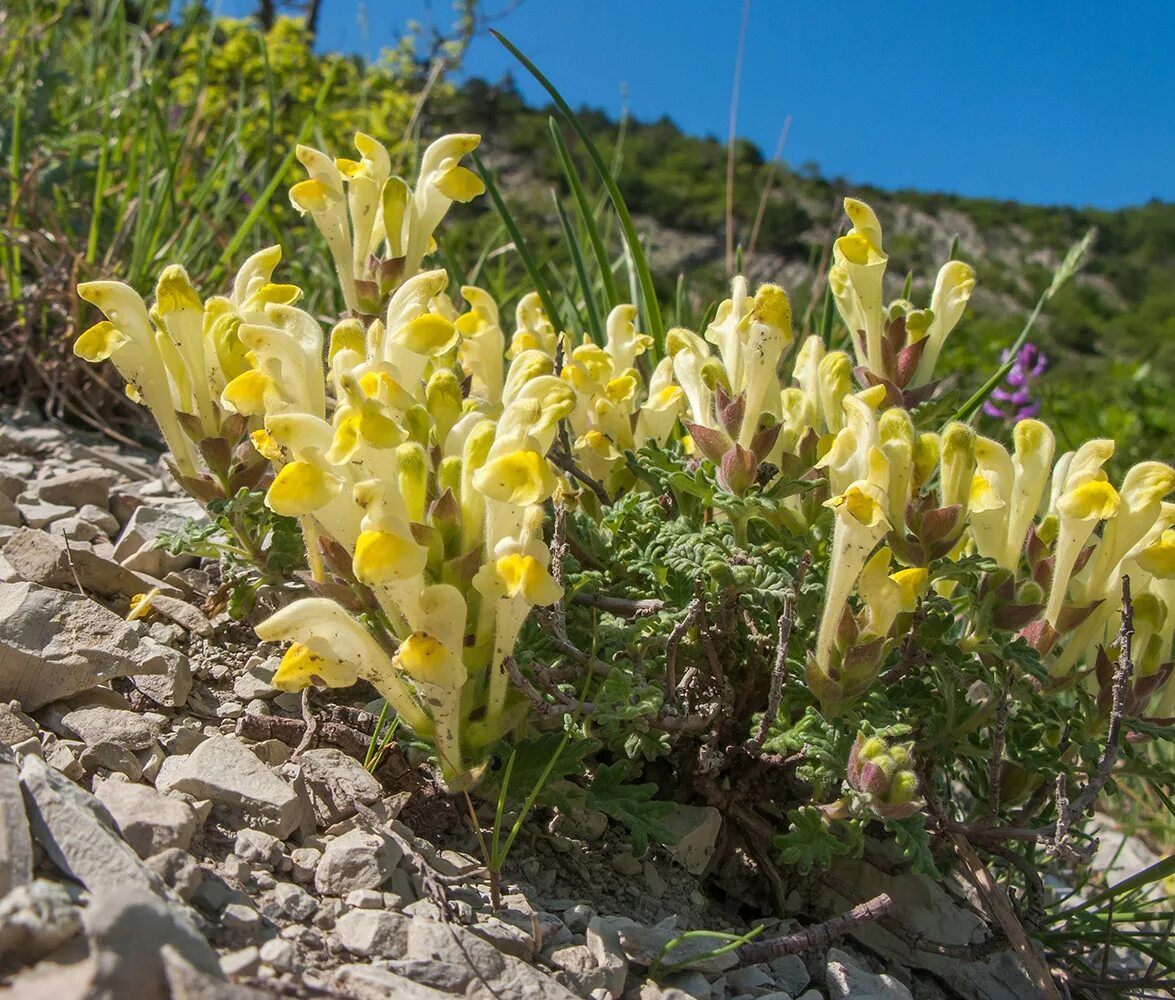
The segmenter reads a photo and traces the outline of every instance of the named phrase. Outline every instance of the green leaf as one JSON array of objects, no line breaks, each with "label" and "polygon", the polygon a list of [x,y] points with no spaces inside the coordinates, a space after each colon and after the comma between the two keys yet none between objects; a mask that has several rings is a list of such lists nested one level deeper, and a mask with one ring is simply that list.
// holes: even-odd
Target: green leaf
[{"label": "green leaf", "polygon": [[814,806],[809,805],[788,812],[790,831],[775,838],[775,845],[779,851],[781,863],[795,868],[800,875],[810,874],[814,870],[823,870],[828,868],[836,858],[858,856],[863,845],[863,836],[859,826],[854,820],[837,827],[848,835],[847,840],[839,837],[823,814]]},{"label": "green leaf", "polygon": [[[514,748],[514,761],[507,792],[507,801],[522,802],[539,781],[552,758],[563,742],[563,732],[548,732],[536,737],[519,741]],[[599,749],[600,743],[594,739],[572,738],[565,745],[547,779],[547,784],[540,797],[544,802],[562,808],[569,808],[572,804],[565,787],[561,788],[569,778],[582,776],[586,770],[585,760]],[[494,781],[501,782],[504,772],[503,768],[497,770],[492,777]]]},{"label": "green leaf", "polygon": [[894,835],[895,841],[911,863],[912,871],[941,881],[942,876],[935,864],[931,850],[929,834],[925,828],[925,815],[920,813],[900,820],[890,819],[885,822],[886,828]]},{"label": "green leaf", "polygon": [[586,806],[602,812],[625,825],[629,832],[634,854],[641,856],[647,851],[650,838],[664,844],[675,843],[675,835],[660,822],[673,810],[673,803],[655,800],[654,796],[658,790],[657,785],[650,783],[635,785],[624,783],[630,770],[626,761],[619,761],[610,765],[599,765],[586,792]]}]

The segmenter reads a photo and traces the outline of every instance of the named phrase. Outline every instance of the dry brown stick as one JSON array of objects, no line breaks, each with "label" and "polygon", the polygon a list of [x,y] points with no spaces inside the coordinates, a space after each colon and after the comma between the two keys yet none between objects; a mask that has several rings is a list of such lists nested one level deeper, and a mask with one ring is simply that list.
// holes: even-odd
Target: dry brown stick
[{"label": "dry brown stick", "polygon": [[[561,503],[556,503],[552,541],[550,547],[551,561],[550,572],[557,585],[563,590],[565,581],[564,559],[567,551],[566,536],[566,507]],[[553,626],[560,636],[566,637],[566,608],[565,597],[563,593],[551,608],[549,612]]]},{"label": "dry brown stick", "polygon": [[306,687],[303,691],[301,702],[302,718],[306,725],[306,729],[301,740],[291,754],[291,760],[296,760],[311,744],[318,729],[318,722],[310,704],[311,687]]},{"label": "dry brown stick", "polygon": [[901,655],[899,661],[880,678],[880,685],[885,686],[891,686],[904,678],[917,663],[919,651],[916,641],[916,633],[926,616],[925,604],[920,601],[911,620],[908,632],[903,643]]},{"label": "dry brown stick", "polygon": [[524,695],[541,717],[547,720],[551,720],[562,717],[566,711],[573,711],[577,707],[581,708],[586,707],[580,703],[575,706],[563,706],[552,704],[535,688],[522,672],[512,656],[506,656],[503,660],[503,666],[516,688]]},{"label": "dry brown stick", "polygon": [[536,608],[531,611],[534,618],[544,630],[558,651],[569,656],[582,666],[588,667],[594,676],[607,677],[611,672],[609,665],[595,657],[581,650],[564,635],[560,634],[555,623],[544,609]]},{"label": "dry brown stick", "polygon": [[600,610],[623,617],[634,618],[657,613],[664,608],[666,602],[655,598],[634,600],[607,595],[582,592],[576,592],[571,599],[571,603]]},{"label": "dry brown stick", "polygon": [[[303,720],[282,717],[247,714],[238,720],[236,730],[237,735],[256,741],[276,739],[292,747],[299,746],[306,736],[307,726]],[[317,732],[310,738],[334,745],[360,760],[365,756],[371,737],[344,723],[336,721],[319,722]]]},{"label": "dry brown stick", "polygon": [[1003,891],[995,882],[987,868],[983,864],[966,838],[959,833],[951,834],[951,841],[962,864],[964,875],[974,887],[990,913],[999,925],[1017,953],[1025,969],[1040,995],[1048,1000],[1059,1000],[1059,994],[1046,961],[1037,953]]},{"label": "dry brown stick", "polygon": [[893,906],[893,900],[888,894],[882,893],[855,906],[849,911],[798,932],[764,941],[753,941],[739,947],[735,952],[741,966],[771,961],[776,958],[824,948],[845,934],[866,923],[874,921],[887,914]]},{"label": "dry brown stick", "polygon": [[772,674],[767,707],[761,719],[755,736],[745,744],[747,751],[753,755],[760,751],[767,737],[770,726],[777,716],[787,680],[787,658],[790,636],[794,626],[798,594],[803,584],[810,561],[810,552],[805,552],[797,571],[793,586],[784,596],[778,630],[776,657]]},{"label": "dry brown stick", "polygon": [[1133,672],[1132,651],[1131,647],[1134,633],[1133,610],[1129,575],[1124,575],[1122,581],[1122,598],[1121,627],[1115,644],[1119,647],[1119,657],[1114,679],[1110,720],[1105,746],[1097,769],[1069,807],[1069,822],[1079,819],[1092,805],[1108,780],[1117,761],[1121,738],[1121,732],[1127,705],[1127,697]]},{"label": "dry brown stick", "polygon": [[582,470],[570,455],[553,449],[549,454],[550,459],[560,468],[569,474],[591,490],[603,505],[611,506],[611,499],[602,483],[592,477]]},{"label": "dry brown stick", "polygon": [[677,695],[676,659],[678,646],[688,630],[697,622],[703,610],[703,599],[700,592],[700,583],[695,583],[695,595],[686,608],[684,617],[674,626],[668,638],[666,646],[665,691],[667,701],[675,700]]},{"label": "dry brown stick", "polygon": [[1002,767],[1006,738],[1006,726],[1009,708],[1009,700],[1011,681],[1011,671],[1006,669],[1001,687],[994,720],[992,752],[989,767],[987,806],[988,812],[993,820],[997,817],[1001,793]]}]

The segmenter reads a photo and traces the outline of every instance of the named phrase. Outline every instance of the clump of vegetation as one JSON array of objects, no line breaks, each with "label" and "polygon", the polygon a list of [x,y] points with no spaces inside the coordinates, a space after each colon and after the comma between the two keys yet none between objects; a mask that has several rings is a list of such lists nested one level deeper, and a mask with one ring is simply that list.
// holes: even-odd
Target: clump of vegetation
[{"label": "clump of vegetation", "polygon": [[[290,212],[308,216],[316,234],[292,248],[300,282],[274,281],[280,246],[247,256],[230,285],[162,267],[150,307],[134,289],[172,242],[150,244],[120,281],[83,281],[78,294],[106,314],[74,344],[86,362],[111,361],[163,431],[177,482],[209,507],[216,528],[171,542],[234,560],[286,594],[255,628],[261,639],[289,644],[274,682],[288,691],[371,683],[388,702],[368,760],[406,733],[431,747],[440,780],[453,792],[500,791],[486,864],[496,874],[518,831],[503,819],[512,788],[534,803],[599,809],[626,826],[637,852],[665,837],[666,795],[719,807],[763,876],[764,907],[784,911],[790,880],[891,844],[911,870],[935,879],[955,869],[986,895],[992,868],[1015,890],[1017,917],[1078,980],[1096,978],[1092,950],[1122,944],[1170,959],[1166,929],[1151,920],[1141,894],[1167,871],[1152,872],[1103,899],[1047,911],[1040,872],[1086,867],[1093,842],[1084,825],[1093,806],[1129,778],[1165,797],[1175,772],[1149,745],[1172,737],[1175,588],[1175,469],[1147,457],[1112,475],[1116,441],[1100,435],[1065,448],[1051,423],[1021,413],[1006,435],[982,434],[981,409],[1015,364],[1041,310],[1059,300],[1091,250],[1086,237],[1037,284],[1038,305],[999,369],[970,394],[941,379],[984,274],[950,253],[931,282],[886,294],[890,253],[879,215],[861,199],[844,200],[848,224],[828,249],[826,282],[801,312],[780,285],[733,276],[721,302],[664,301],[621,187],[591,131],[525,57],[510,48],[549,91],[560,117],[545,124],[567,201],[557,206],[564,269],[534,244],[478,155],[479,135],[453,131],[426,146],[413,179],[399,177],[395,152],[361,129],[354,158],[300,143],[275,167],[267,191],[289,184]],[[440,229],[452,206],[486,194],[526,276],[492,272],[504,256],[491,240],[467,271]],[[1011,937],[1030,973],[1044,983],[1050,972],[1022,935]],[[342,303],[327,332],[307,304]],[[592,173],[578,171],[564,128],[572,128]],[[1056,930],[1067,912],[1081,932]],[[884,911],[865,900],[862,921]]]}]

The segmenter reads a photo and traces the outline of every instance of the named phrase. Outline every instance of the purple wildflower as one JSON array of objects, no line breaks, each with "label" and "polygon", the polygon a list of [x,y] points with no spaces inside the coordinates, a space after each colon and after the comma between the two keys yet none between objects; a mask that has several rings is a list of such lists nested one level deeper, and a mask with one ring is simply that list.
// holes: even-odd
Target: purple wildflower
[{"label": "purple wildflower", "polygon": [[[1040,401],[1033,398],[1032,390],[1035,382],[1042,376],[1049,366],[1048,356],[1035,345],[1028,343],[1019,350],[1002,386],[997,387],[984,405],[984,412],[991,417],[1012,422],[1036,416],[1041,408]],[[1001,363],[1008,361],[1009,353],[1005,350],[1001,356]]]}]

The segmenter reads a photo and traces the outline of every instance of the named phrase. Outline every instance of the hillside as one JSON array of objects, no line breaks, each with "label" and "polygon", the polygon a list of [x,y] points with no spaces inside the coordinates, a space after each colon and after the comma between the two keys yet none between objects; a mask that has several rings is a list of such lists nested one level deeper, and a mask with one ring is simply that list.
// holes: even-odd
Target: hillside
[{"label": "hillside", "polygon": [[[871,203],[886,228],[890,288],[896,298],[907,271],[914,273],[914,296],[927,295],[937,269],[957,240],[957,255],[975,266],[980,278],[970,317],[949,345],[947,360],[968,384],[977,384],[997,364],[1000,350],[1014,339],[1066,250],[1092,226],[1099,230],[1094,256],[1083,272],[1049,304],[1031,339],[1047,352],[1053,364],[1042,386],[1044,413],[1075,440],[1091,435],[1117,436],[1124,460],[1150,448],[1171,457],[1175,417],[1169,402],[1175,375],[1175,205],[1158,202],[1118,211],[1041,206],[913,191],[883,191],[780,166],[764,212],[754,253],[745,256],[746,270],[755,281],[778,281],[790,291],[799,316],[808,308],[826,249],[842,227],[841,198],[850,193]],[[678,276],[684,274],[696,314],[722,290],[726,149],[723,142],[684,135],[669,119],[618,124],[600,112],[584,110],[581,117],[606,156],[615,156],[617,135],[622,135],[618,182],[644,234],[665,299],[672,301]],[[482,131],[486,162],[494,168],[527,239],[562,261],[559,226],[550,191],[567,194],[547,125],[552,109],[527,107],[509,79],[496,85],[474,80],[430,106],[429,129]],[[770,167],[754,145],[741,141],[736,148],[735,239],[747,245]],[[487,202],[467,210],[472,248],[495,231],[492,210]]]}]

